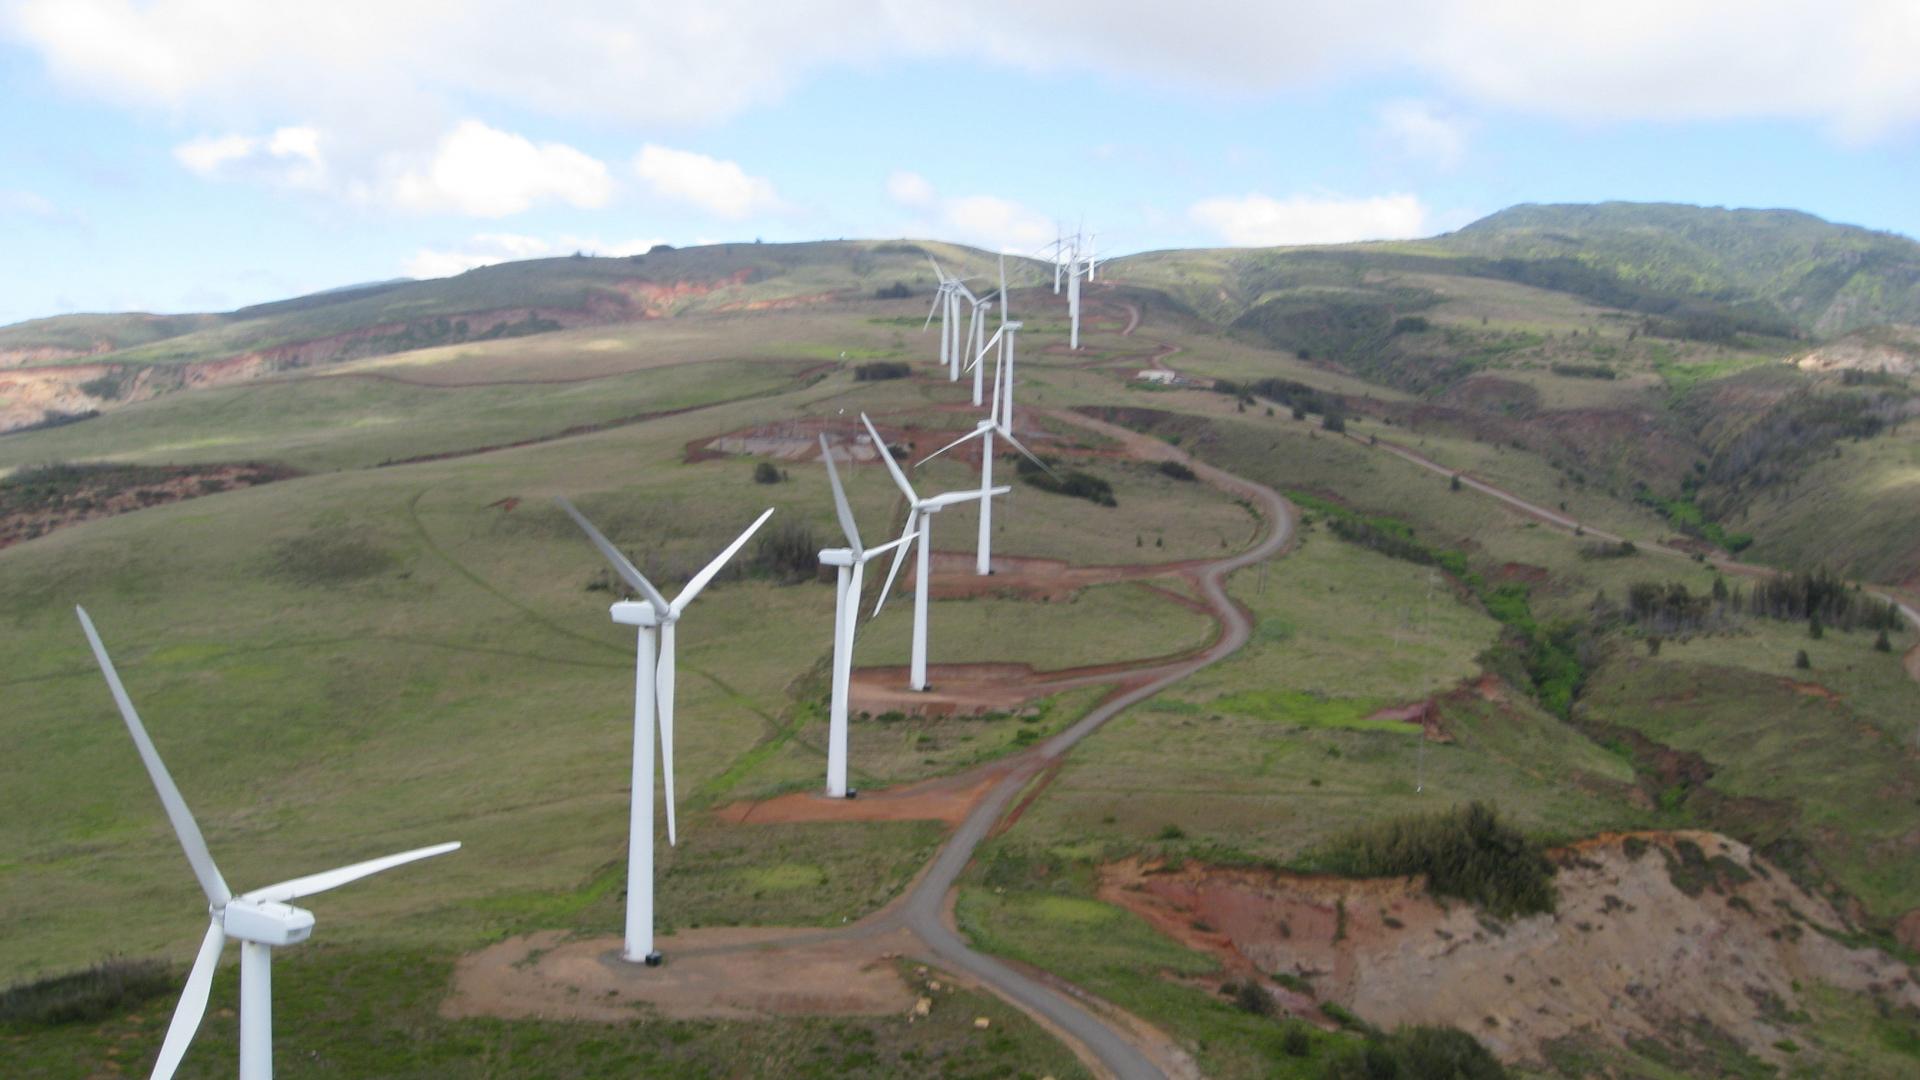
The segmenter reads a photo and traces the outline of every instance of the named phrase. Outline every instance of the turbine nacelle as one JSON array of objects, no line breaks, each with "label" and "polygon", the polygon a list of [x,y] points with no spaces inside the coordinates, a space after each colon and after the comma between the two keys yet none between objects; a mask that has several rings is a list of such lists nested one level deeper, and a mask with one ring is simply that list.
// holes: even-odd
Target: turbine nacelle
[{"label": "turbine nacelle", "polygon": [[279,902],[249,900],[240,896],[228,902],[218,913],[218,921],[226,937],[275,947],[296,944],[309,939],[316,920],[310,911]]},{"label": "turbine nacelle", "polygon": [[662,620],[652,604],[647,601],[624,600],[613,603],[610,608],[611,619],[616,623],[639,627],[652,627],[660,625],[665,621],[673,621],[670,613],[668,620]]}]

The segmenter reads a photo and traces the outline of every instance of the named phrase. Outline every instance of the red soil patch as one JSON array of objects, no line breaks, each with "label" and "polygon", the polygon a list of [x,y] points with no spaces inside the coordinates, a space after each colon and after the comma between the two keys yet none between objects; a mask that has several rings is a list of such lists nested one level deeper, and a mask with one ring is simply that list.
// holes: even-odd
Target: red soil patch
[{"label": "red soil patch", "polygon": [[1547,568],[1516,562],[1506,562],[1495,573],[1496,581],[1507,582],[1541,583],[1549,580],[1550,572]]},{"label": "red soil patch", "polygon": [[1398,721],[1416,725],[1422,729],[1423,737],[1431,741],[1449,743],[1453,741],[1442,725],[1438,699],[1430,698],[1419,702],[1383,708],[1370,715],[1367,719]]},{"label": "red soil patch", "polygon": [[[1848,947],[1815,930],[1847,928],[1844,915],[1757,858],[1746,846],[1709,832],[1604,835],[1555,852],[1558,911],[1496,923],[1465,902],[1438,903],[1415,878],[1353,880],[1252,869],[1126,861],[1101,868],[1098,898],[1136,913],[1169,937],[1219,958],[1221,972],[1190,984],[1255,979],[1287,1010],[1308,1016],[1314,1001],[1288,995],[1263,976],[1282,972],[1309,980],[1313,998],[1338,1003],[1380,1027],[1438,1023],[1468,1029],[1506,1062],[1537,1062],[1551,1042],[1576,1033],[1622,1046],[1642,1038],[1669,1040],[1701,1017],[1769,1064],[1785,1065],[1776,1044],[1789,1034],[1779,1021],[1815,983],[1888,996],[1899,1005],[1920,1005],[1920,993],[1899,961],[1873,950]],[[1668,868],[1680,839],[1751,872],[1742,879],[1722,874],[1690,895],[1682,891]],[[1800,1065],[1836,1064],[1802,1050]],[[1908,923],[1920,932],[1920,911]]]},{"label": "red soil patch", "polygon": [[20,506],[7,505],[13,500],[0,500],[0,548],[31,540],[60,529],[127,512],[229,490],[235,490],[300,475],[298,471],[277,464],[249,463],[231,465],[131,467],[132,475],[114,469],[71,482],[59,496]]},{"label": "red soil patch", "polygon": [[512,512],[519,505],[521,500],[517,497],[510,496],[497,501],[488,505],[488,508],[499,508],[506,512]]},{"label": "red soil patch", "polygon": [[1826,700],[1839,700],[1842,695],[1816,682],[1803,682],[1784,678],[1780,681],[1782,686],[1804,696],[1814,697]]}]

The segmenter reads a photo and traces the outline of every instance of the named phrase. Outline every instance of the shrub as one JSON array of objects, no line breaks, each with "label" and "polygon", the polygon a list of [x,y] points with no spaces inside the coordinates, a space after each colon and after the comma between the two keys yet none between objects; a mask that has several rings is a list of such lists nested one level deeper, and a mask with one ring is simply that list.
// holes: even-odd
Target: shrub
[{"label": "shrub", "polygon": [[1287,1025],[1281,1039],[1281,1050],[1290,1057],[1303,1058],[1309,1056],[1312,1050],[1312,1041],[1306,1024],[1296,1021],[1291,1021]]},{"label": "shrub", "polygon": [[789,583],[813,579],[816,574],[820,546],[810,525],[795,519],[787,518],[763,530],[756,542],[750,570]]},{"label": "shrub", "polygon": [[1047,492],[1086,499],[1099,505],[1110,507],[1118,506],[1110,485],[1106,480],[1075,469],[1064,474],[1052,474],[1023,456],[1017,460],[1017,474],[1029,485]]},{"label": "shrub", "polygon": [[1462,483],[1461,478],[1458,474],[1454,474],[1450,480],[1450,490],[1456,492],[1462,489]]},{"label": "shrub", "polygon": [[1811,668],[1810,658],[1805,650],[1798,650],[1794,662],[1795,668],[1804,670]]},{"label": "shrub", "polygon": [[85,970],[14,985],[0,992],[0,1027],[41,1026],[96,1021],[125,1011],[149,999],[173,992],[177,984],[169,968],[158,960],[129,960],[113,958]]},{"label": "shrub", "polygon": [[1222,990],[1230,994],[1236,1009],[1258,1016],[1270,1016],[1274,1010],[1274,1003],[1271,997],[1256,979],[1249,978],[1243,981],[1223,985]]},{"label": "shrub", "polygon": [[854,372],[855,381],[879,381],[906,378],[911,374],[911,368],[907,363],[901,362],[880,361],[871,363],[857,365]]},{"label": "shrub", "polygon": [[1158,839],[1164,841],[1171,841],[1183,839],[1186,835],[1183,829],[1176,824],[1170,824],[1164,826],[1158,835]]},{"label": "shrub", "polygon": [[1323,415],[1322,428],[1330,432],[1343,433],[1346,428],[1344,417],[1336,412],[1329,412]]},{"label": "shrub", "polygon": [[913,296],[913,290],[903,282],[896,282],[892,285],[877,289],[874,294],[876,299],[903,299]]},{"label": "shrub", "polygon": [[1885,653],[1891,651],[1891,643],[1887,632],[1884,628],[1879,631],[1873,646],[1876,651]]},{"label": "shrub", "polygon": [[756,483],[763,484],[775,484],[781,482],[782,477],[779,469],[770,462],[763,461],[756,464],[753,473],[753,478]]},{"label": "shrub", "polygon": [[1192,469],[1180,462],[1171,460],[1161,462],[1158,466],[1158,471],[1173,479],[1183,481],[1192,481],[1196,479],[1196,475]]},{"label": "shrub", "polygon": [[1474,1037],[1456,1028],[1419,1026],[1402,1028],[1389,1035],[1372,1035],[1361,1045],[1349,1047],[1328,1061],[1321,1075],[1328,1080],[1503,1080],[1509,1073]]},{"label": "shrub", "polygon": [[1554,911],[1556,900],[1552,866],[1537,845],[1500,820],[1492,807],[1476,801],[1450,810],[1400,818],[1357,829],[1331,841],[1313,854],[1310,861],[1318,868],[1354,878],[1424,875],[1431,893],[1472,901],[1499,917]]}]

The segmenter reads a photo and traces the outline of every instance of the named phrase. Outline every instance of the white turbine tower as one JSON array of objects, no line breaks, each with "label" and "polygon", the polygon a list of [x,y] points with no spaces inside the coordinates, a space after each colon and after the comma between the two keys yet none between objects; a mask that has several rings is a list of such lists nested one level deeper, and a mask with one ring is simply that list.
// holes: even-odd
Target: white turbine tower
[{"label": "white turbine tower", "polygon": [[[872,549],[864,548],[824,433],[818,437],[828,472],[840,524],[849,546],[845,548],[824,549],[818,554],[822,564],[836,567],[835,635],[832,661],[829,739],[827,770],[827,794],[832,797],[852,797],[855,793],[848,786],[849,697],[852,656],[865,563],[911,542],[915,535],[911,530],[896,540]],[[886,449],[876,432],[873,436],[884,454]]]},{"label": "white turbine tower", "polygon": [[938,286],[926,321],[923,325],[923,332],[931,326],[936,315],[941,319],[939,361],[941,366],[953,368],[953,349],[957,327],[955,290],[959,285],[958,279],[950,278],[929,255],[929,261],[937,276]]},{"label": "white turbine tower", "polygon": [[214,972],[228,936],[241,942],[239,1077],[243,1080],[270,1080],[272,1075],[271,1018],[271,948],[305,942],[316,921],[310,911],[289,905],[287,901],[324,892],[383,870],[458,849],[459,843],[444,843],[285,881],[235,896],[212,859],[200,830],[151,741],[86,611],[75,607],[83,630],[193,871],[207,898],[211,923],[187,979],[151,1075],[154,1080],[167,1080],[174,1074],[205,1014]]},{"label": "white turbine tower", "polygon": [[[1010,422],[1011,407],[1002,394],[1010,394],[1010,386],[1004,385],[1011,372],[1010,361],[1007,366],[996,365],[993,401],[989,417],[978,421],[974,430],[921,459],[920,465],[974,438],[981,439],[980,518],[976,565],[977,574],[984,576],[990,574],[992,472],[994,452],[994,435],[998,435],[1052,476],[1052,470],[1014,436]],[[1009,323],[1009,327],[1018,328],[1019,323]]]},{"label": "white turbine tower", "polygon": [[626,584],[645,598],[641,601],[619,601],[610,606],[613,622],[637,627],[638,640],[636,674],[628,872],[623,955],[626,960],[657,966],[662,958],[653,946],[654,749],[656,706],[661,755],[661,772],[669,845],[677,843],[673,775],[673,732],[676,667],[675,653],[676,625],[688,606],[772,514],[773,508],[766,509],[737,539],[693,577],[670,604],[633,564],[564,497],[554,500],[588,536]]},{"label": "white turbine tower", "polygon": [[[984,514],[991,497],[1011,492],[1009,487],[946,493],[925,499],[919,497],[869,419],[863,413],[861,418],[879,449],[891,475],[909,503],[909,513],[898,545],[907,545],[918,537],[910,674],[910,689],[917,691],[927,690],[928,592],[930,579],[931,517],[946,506],[974,500],[981,501]],[[873,614],[879,615],[906,555],[907,546],[899,546]]]}]

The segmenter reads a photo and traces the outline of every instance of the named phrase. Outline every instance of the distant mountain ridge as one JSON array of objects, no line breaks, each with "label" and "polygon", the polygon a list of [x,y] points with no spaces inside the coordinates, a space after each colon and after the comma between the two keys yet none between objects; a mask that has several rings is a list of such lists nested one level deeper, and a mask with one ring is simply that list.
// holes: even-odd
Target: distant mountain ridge
[{"label": "distant mountain ridge", "polygon": [[1758,303],[1772,308],[1807,332],[1825,338],[1884,323],[1920,323],[1920,243],[1901,235],[1834,223],[1801,211],[1711,208],[1677,204],[1608,202],[1596,204],[1521,204],[1493,214],[1427,244],[1442,250],[1491,258],[1535,260],[1570,259],[1642,287],[1737,305]]}]

